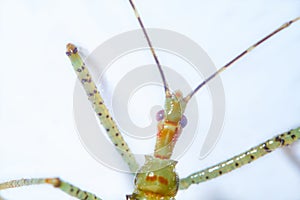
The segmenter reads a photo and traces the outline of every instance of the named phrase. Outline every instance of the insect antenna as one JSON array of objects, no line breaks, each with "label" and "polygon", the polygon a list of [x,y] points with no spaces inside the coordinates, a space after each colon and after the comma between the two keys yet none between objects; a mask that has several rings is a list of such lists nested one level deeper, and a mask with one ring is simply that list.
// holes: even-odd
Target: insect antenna
[{"label": "insect antenna", "polygon": [[167,96],[171,94],[170,93],[168,85],[166,81],[166,79],[162,69],[162,67],[159,61],[157,54],[156,54],[152,44],[149,36],[146,30],[139,14],[137,9],[136,8],[135,3],[134,5],[133,0],[129,0],[129,1],[137,19],[144,34],[144,37],[145,35],[149,47],[151,51],[151,53],[154,59],[159,71],[163,82],[165,93]]},{"label": "insect antenna", "polygon": [[221,73],[230,66],[237,61],[246,54],[248,53],[267,40],[279,32],[288,27],[295,22],[299,20],[300,20],[300,17],[298,17],[285,23],[278,28],[274,31],[269,34],[241,53],[232,60],[226,64],[214,73],[207,78],[200,84],[191,92],[183,99],[187,102],[188,102],[194,94],[200,90],[200,88],[201,88],[208,83],[208,82]]}]

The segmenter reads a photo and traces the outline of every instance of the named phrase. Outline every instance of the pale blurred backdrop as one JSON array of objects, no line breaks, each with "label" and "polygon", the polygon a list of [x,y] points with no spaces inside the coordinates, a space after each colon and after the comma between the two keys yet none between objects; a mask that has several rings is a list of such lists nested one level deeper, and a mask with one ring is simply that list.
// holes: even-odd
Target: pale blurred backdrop
[{"label": "pale blurred backdrop", "polygon": [[[92,158],[81,144],[73,121],[73,91],[76,78],[65,52],[65,43],[72,42],[79,45],[89,52],[108,39],[123,32],[139,28],[138,24],[127,0],[94,0],[90,1],[74,0],[61,1],[57,0],[48,1],[0,0],[0,67],[1,71],[0,90],[0,182],[13,179],[36,177],[59,177],[81,188],[94,193],[105,200],[125,199],[125,195],[133,191],[133,178],[129,175],[114,171],[100,164]],[[300,126],[300,81],[299,77],[300,71],[300,21],[288,29],[276,36],[222,74],[222,78],[226,97],[226,116],[222,136],[212,153],[201,161],[198,157],[206,132],[201,130],[193,145],[179,161],[177,171],[181,177],[224,160],[262,142],[278,133]],[[292,0],[246,0],[242,1],[234,0],[194,1],[164,0],[141,1],[137,0],[136,4],[140,11],[146,27],[168,29],[184,34],[196,42],[204,48],[215,64],[219,68],[243,50],[285,22],[300,15],[300,1]],[[213,200],[218,199],[250,199],[300,199],[299,191],[300,183],[300,169],[290,161],[281,149],[249,165],[211,181],[192,187],[186,191],[180,191],[176,200],[197,199]],[[13,189],[0,192],[3,197],[8,200],[31,199],[74,199],[49,186],[33,186],[19,189]],[[297,151],[300,160],[300,144],[291,150]]]}]

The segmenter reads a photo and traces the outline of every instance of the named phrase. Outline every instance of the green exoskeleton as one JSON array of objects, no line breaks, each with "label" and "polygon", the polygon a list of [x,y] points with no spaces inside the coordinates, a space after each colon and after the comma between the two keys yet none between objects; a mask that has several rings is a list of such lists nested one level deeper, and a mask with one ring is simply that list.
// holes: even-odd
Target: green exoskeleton
[{"label": "green exoskeleton", "polygon": [[[104,127],[110,140],[127,164],[131,172],[135,173],[135,186],[134,191],[125,197],[129,200],[162,200],[175,199],[178,191],[179,190],[187,189],[190,185],[195,184],[215,178],[229,172],[253,161],[267,154],[280,147],[283,147],[291,144],[300,138],[300,127],[286,132],[276,136],[248,150],[225,161],[203,170],[194,173],[184,178],[180,179],[175,169],[177,162],[171,159],[172,153],[180,134],[184,134],[184,127],[187,122],[184,113],[189,101],[204,85],[222,72],[243,56],[274,35],[300,19],[300,17],[294,19],[284,24],[274,31],[248,48],[209,77],[191,92],[185,96],[179,91],[171,92],[163,72],[161,65],[137,10],[132,0],[129,0],[141,27],[144,33],[150,49],[160,72],[164,86],[165,94],[165,103],[164,110],[157,114],[158,126],[155,148],[153,155],[147,155],[146,160],[143,166],[139,166],[133,154],[130,150],[121,133],[105,105],[102,97],[89,72],[88,68],[79,54],[77,47],[72,44],[68,44],[66,52],[95,112],[101,123]],[[0,190],[10,188],[28,185],[43,184],[50,184],[79,199],[90,200],[100,200],[101,198],[91,193],[82,190],[58,178],[41,178],[37,179],[23,179],[10,181],[0,184]]]}]

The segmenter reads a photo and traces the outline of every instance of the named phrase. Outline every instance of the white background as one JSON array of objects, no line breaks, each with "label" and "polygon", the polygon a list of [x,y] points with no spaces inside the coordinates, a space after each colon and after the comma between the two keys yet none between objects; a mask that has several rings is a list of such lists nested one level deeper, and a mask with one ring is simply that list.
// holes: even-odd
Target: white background
[{"label": "white background", "polygon": [[[108,169],[97,162],[89,155],[81,144],[74,126],[72,106],[75,75],[65,54],[65,43],[73,42],[91,51],[104,41],[119,33],[139,27],[127,0],[63,1],[44,1],[0,0],[0,53],[1,57],[0,104],[0,181],[29,177],[47,177],[58,176],[107,200],[125,199],[125,194],[132,192],[133,180],[131,176]],[[279,133],[299,126],[300,96],[298,92],[300,85],[299,72],[300,22],[275,37],[222,74],[226,97],[226,118],[222,136],[213,152],[204,161],[197,158],[202,141],[198,140],[179,162],[177,169],[180,176],[184,177],[190,173],[224,160]],[[218,67],[220,67],[247,47],[283,23],[299,15],[300,1],[290,0],[281,1],[277,0],[267,1],[255,0],[201,1],[153,0],[151,1],[137,1],[137,5],[147,27],[170,29],[186,35],[203,47]],[[227,175],[178,193],[178,199],[299,199],[300,171],[286,156],[281,149],[270,155]],[[73,199],[63,193],[48,186],[34,186],[18,189],[14,189],[1,192],[5,199]],[[299,144],[292,150],[300,152]]]}]

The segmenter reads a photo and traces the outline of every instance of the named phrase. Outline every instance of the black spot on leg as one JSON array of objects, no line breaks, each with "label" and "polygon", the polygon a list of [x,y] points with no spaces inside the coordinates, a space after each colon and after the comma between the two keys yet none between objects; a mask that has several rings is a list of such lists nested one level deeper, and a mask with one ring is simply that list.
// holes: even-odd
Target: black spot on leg
[{"label": "black spot on leg", "polygon": [[250,157],[253,161],[255,158],[255,156],[251,155]]},{"label": "black spot on leg", "polygon": [[280,144],[283,145],[284,145],[285,142],[283,138],[282,140],[278,135],[275,139],[275,141],[282,143]]},{"label": "black spot on leg", "polygon": [[290,135],[291,133],[291,131],[287,132],[287,135]]},{"label": "black spot on leg", "polygon": [[235,166],[238,167],[239,165],[239,163],[235,163]]},{"label": "black spot on leg", "polygon": [[294,134],[290,136],[292,137],[291,138],[294,140],[296,137]]},{"label": "black spot on leg", "polygon": [[102,116],[102,115],[101,111],[99,114],[98,112],[98,116]]},{"label": "black spot on leg", "polygon": [[207,176],[204,178],[207,180],[210,178]]},{"label": "black spot on leg", "polygon": [[[119,133],[116,133],[115,136],[118,137],[119,135]],[[123,143],[122,144],[123,146]]]},{"label": "black spot on leg", "polygon": [[82,80],[81,78],[81,83],[83,84],[87,82],[88,80],[83,78]]},{"label": "black spot on leg", "polygon": [[106,115],[106,118],[109,118],[109,115]]},{"label": "black spot on leg", "polygon": [[219,171],[219,173],[221,176],[223,172],[221,171]]},{"label": "black spot on leg", "polygon": [[269,153],[273,151],[271,150],[270,149],[265,143],[264,147],[263,147],[265,151]]},{"label": "black spot on leg", "polygon": [[111,129],[106,129],[107,132],[111,131],[109,130]]},{"label": "black spot on leg", "polygon": [[79,68],[78,67],[77,72],[81,72],[83,71]]},{"label": "black spot on leg", "polygon": [[88,198],[88,196],[86,192],[83,193],[86,195],[84,199],[85,200],[89,199]]}]

